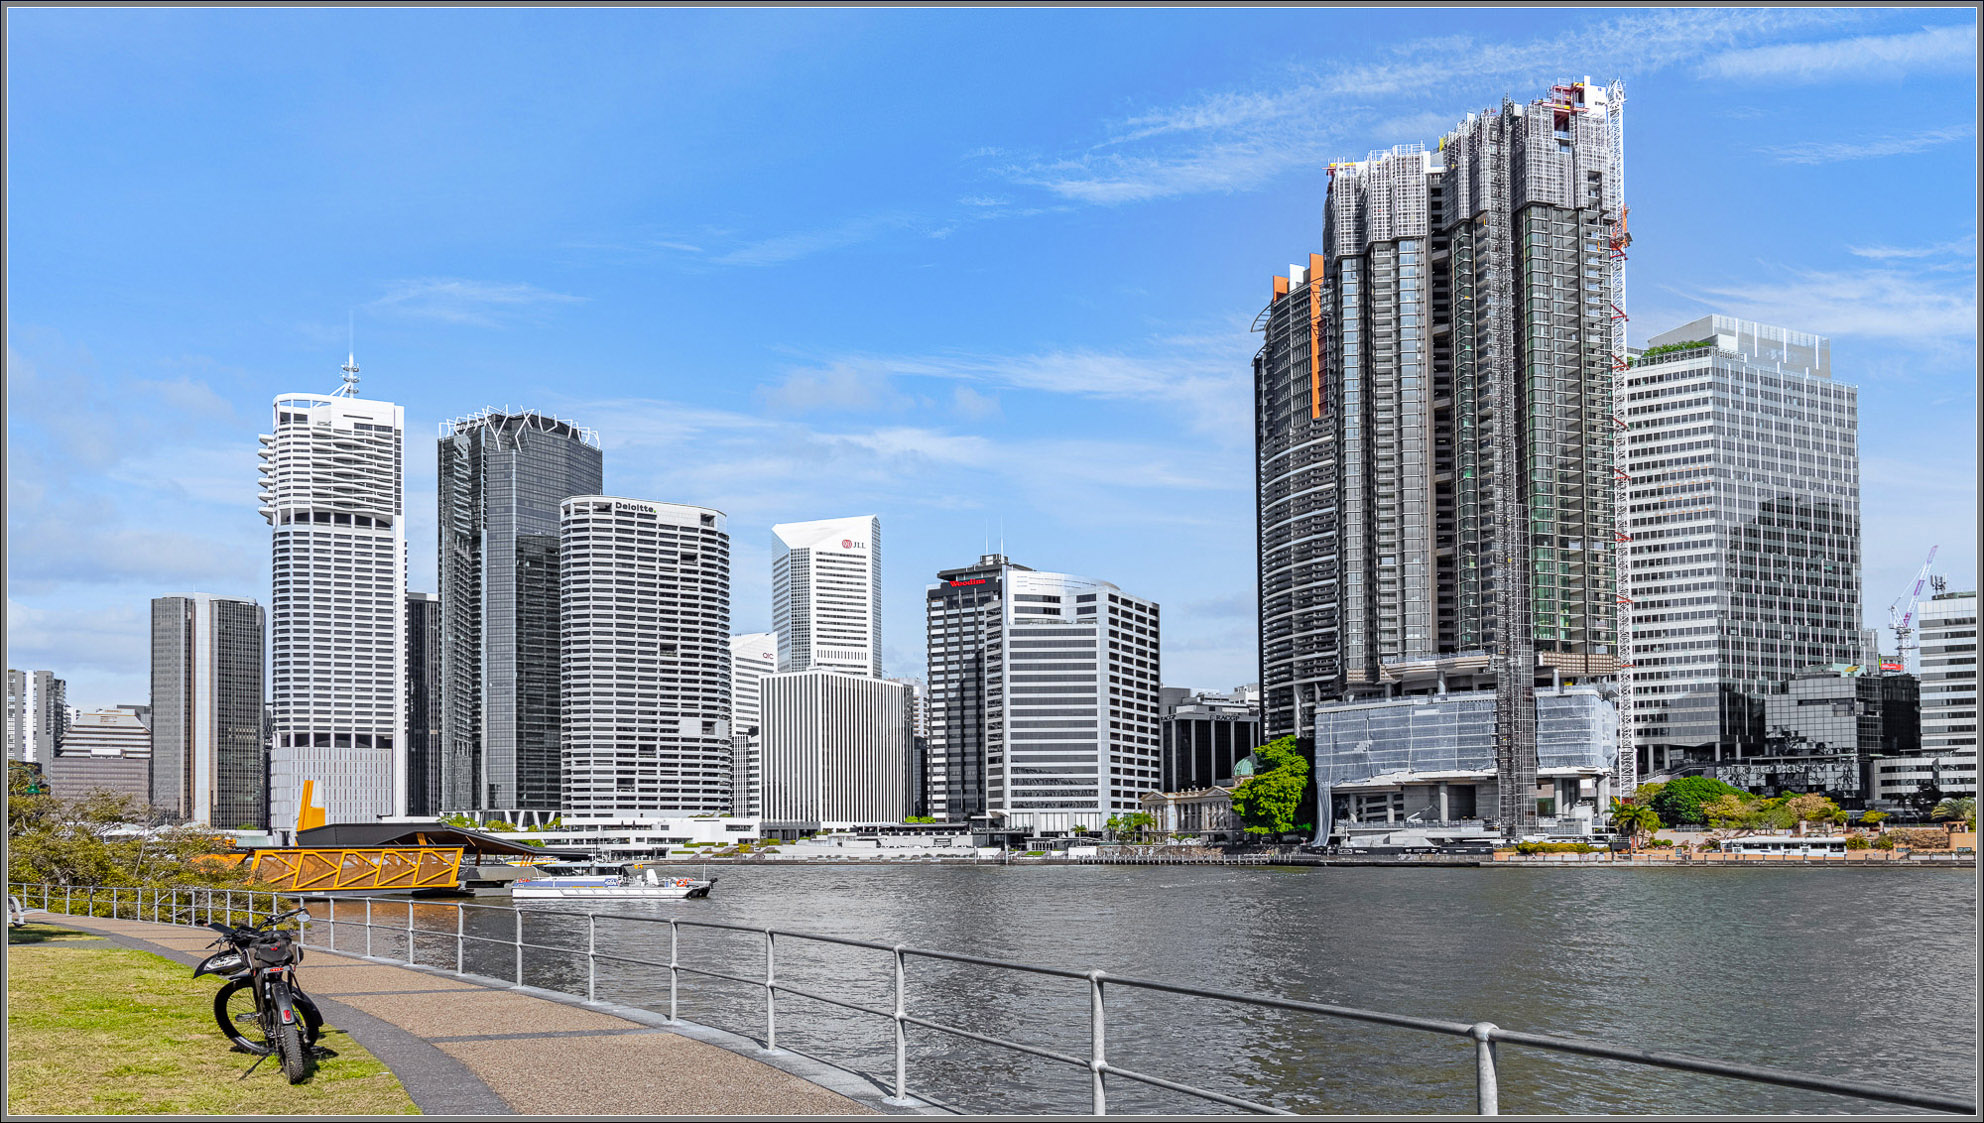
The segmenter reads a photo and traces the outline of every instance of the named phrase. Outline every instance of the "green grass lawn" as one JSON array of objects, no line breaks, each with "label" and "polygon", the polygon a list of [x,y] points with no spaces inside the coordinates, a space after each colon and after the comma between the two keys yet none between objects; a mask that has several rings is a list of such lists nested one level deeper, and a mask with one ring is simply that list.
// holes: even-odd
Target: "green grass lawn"
[{"label": "green grass lawn", "polygon": [[212,1021],[211,1002],[219,984],[212,976],[194,980],[190,968],[153,954],[118,947],[98,938],[39,924],[9,931],[6,965],[8,1006],[6,1052],[8,1114],[103,1115],[115,1114],[322,1115],[419,1114],[396,1077],[347,1035],[327,1023],[319,1042],[339,1055],[319,1059],[312,1077],[301,1085],[289,1086],[273,1057],[240,1080],[255,1057],[233,1051]]}]

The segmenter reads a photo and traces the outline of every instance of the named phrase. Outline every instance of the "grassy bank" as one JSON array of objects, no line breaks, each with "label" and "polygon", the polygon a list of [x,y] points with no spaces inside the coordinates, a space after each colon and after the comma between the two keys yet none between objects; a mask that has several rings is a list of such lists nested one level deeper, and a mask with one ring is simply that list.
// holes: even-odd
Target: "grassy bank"
[{"label": "grassy bank", "polygon": [[9,931],[7,956],[7,1113],[65,1115],[190,1114],[229,1116],[418,1114],[394,1074],[347,1035],[327,1024],[319,1043],[338,1053],[319,1060],[314,1075],[302,1085],[289,1086],[272,1058],[240,1080],[255,1057],[233,1051],[214,1025],[210,1004],[219,984],[211,977],[193,980],[190,968],[150,953],[120,948],[103,939],[45,925]]}]

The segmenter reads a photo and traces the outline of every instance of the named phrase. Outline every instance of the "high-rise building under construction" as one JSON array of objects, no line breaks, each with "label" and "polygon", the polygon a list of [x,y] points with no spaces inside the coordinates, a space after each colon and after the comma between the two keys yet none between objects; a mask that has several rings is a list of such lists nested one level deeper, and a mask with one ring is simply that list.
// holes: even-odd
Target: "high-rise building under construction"
[{"label": "high-rise building under construction", "polygon": [[1497,820],[1524,826],[1535,819],[1535,675],[1606,676],[1617,671],[1613,382],[1623,363],[1622,89],[1583,83],[1553,87],[1548,98],[1468,115],[1429,152],[1416,143],[1330,167],[1321,253],[1274,280],[1274,297],[1255,325],[1266,337],[1255,361],[1261,660],[1264,736],[1311,735],[1315,707],[1407,693],[1494,688]]}]

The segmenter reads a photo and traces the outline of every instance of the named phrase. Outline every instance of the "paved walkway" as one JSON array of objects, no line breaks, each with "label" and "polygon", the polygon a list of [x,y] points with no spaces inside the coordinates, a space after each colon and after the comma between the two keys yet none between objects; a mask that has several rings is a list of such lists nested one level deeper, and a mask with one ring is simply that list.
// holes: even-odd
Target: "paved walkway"
[{"label": "paved walkway", "polygon": [[[626,1008],[473,983],[439,973],[382,964],[312,949],[299,975],[330,1025],[343,1030],[391,1068],[422,1113],[447,1115],[672,1116],[794,1116],[934,1113],[934,1109],[896,1108],[867,1079],[790,1053],[766,1054],[748,1039]],[[207,954],[213,936],[183,926],[49,913],[48,922],[100,934],[116,942],[194,966]]]}]

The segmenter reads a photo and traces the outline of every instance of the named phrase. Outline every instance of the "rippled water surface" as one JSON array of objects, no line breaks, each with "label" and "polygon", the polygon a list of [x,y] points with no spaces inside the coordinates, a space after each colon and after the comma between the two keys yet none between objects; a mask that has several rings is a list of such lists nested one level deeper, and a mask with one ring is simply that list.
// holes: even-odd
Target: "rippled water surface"
[{"label": "rippled water surface", "polygon": [[[1975,1095],[1978,984],[1976,871],[1851,869],[1499,870],[1476,869],[726,865],[708,901],[610,903],[601,912],[777,928],[1463,1021],[1768,1065],[1879,1084]],[[1107,1047],[1110,1063],[1307,1113],[1472,1112],[1471,1047],[1463,1040],[1178,996],[1108,987]],[[1868,1102],[1501,1047],[1504,1113],[1886,1111]],[[911,1015],[1084,1058],[1090,1049],[1087,983],[910,957],[906,993]],[[909,1040],[911,1090],[980,1112],[1087,1112],[1090,1079],[1084,1070],[915,1027]],[[892,1082],[895,1065],[892,1022],[781,993],[776,1008],[778,1043]],[[606,915],[593,922],[599,997],[667,1011],[669,988],[668,963],[670,928]],[[890,954],[780,938],[775,953],[779,982],[886,1011],[895,1005]],[[524,940],[572,951],[525,950],[525,982],[584,994],[589,921],[567,902],[522,905]],[[763,1039],[764,988],[683,973],[680,1016]],[[763,936],[682,926],[682,964],[762,980],[766,957]],[[516,914],[505,907],[469,913],[467,948],[468,969],[514,979]],[[455,917],[446,905],[413,904],[420,962],[453,965]],[[1110,1111],[1222,1111],[1223,1107],[1112,1079]],[[403,925],[406,903],[376,903],[377,923]],[[375,951],[401,955],[404,935],[375,930]],[[339,947],[356,947],[364,932],[341,925]]]}]

